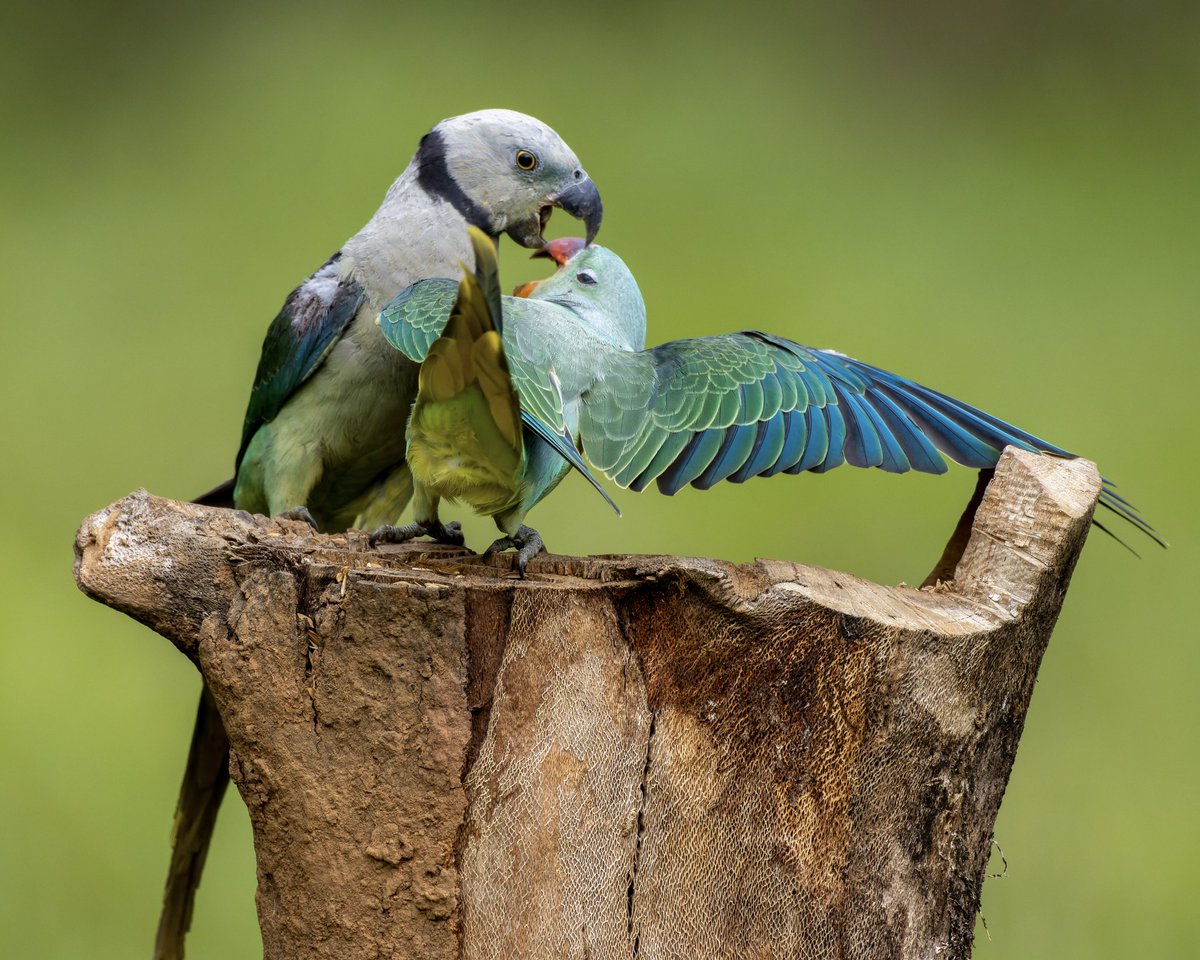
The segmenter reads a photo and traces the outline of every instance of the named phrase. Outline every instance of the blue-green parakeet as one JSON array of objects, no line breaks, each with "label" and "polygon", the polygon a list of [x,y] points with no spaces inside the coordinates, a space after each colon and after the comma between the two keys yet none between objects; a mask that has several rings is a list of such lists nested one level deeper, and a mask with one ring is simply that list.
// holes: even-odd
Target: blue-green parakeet
[{"label": "blue-green parakeet", "polygon": [[[552,278],[523,287],[519,298],[501,297],[496,289],[494,250],[484,237],[475,236],[477,270],[458,283],[445,279],[426,280],[405,290],[382,311],[379,322],[388,341],[413,361],[422,361],[421,384],[406,435],[415,488],[413,525],[379,532],[377,539],[402,539],[436,528],[439,498],[461,500],[494,519],[506,536],[492,547],[518,546],[520,568],[543,545],[523,519],[573,466],[587,473],[574,446],[578,443],[592,467],[622,487],[640,491],[653,482],[669,496],[688,484],[701,488],[781,473],[824,472],[845,463],[895,472],[946,472],[944,455],[967,467],[992,468],[1006,445],[1069,458],[1071,453],[948,396],[834,351],[809,348],[760,331],[678,340],[645,350],[646,312],[636,281],[620,258],[605,248],[570,238],[554,241],[543,250],[560,264]],[[1106,479],[1100,502],[1158,541],[1157,535]]]}]

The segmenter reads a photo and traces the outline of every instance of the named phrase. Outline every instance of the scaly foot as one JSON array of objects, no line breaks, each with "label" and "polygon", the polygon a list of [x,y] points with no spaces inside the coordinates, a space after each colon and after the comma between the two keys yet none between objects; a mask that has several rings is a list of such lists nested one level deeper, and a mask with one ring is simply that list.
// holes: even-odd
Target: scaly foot
[{"label": "scaly foot", "polygon": [[484,557],[509,549],[517,549],[517,562],[518,572],[521,578],[525,578],[525,571],[528,561],[546,549],[543,540],[536,530],[522,524],[514,535],[498,538],[485,552]]},{"label": "scaly foot", "polygon": [[317,523],[307,507],[301,505],[290,508],[276,515],[276,519],[295,520],[304,521],[310,525],[314,532],[320,532],[319,527]]},{"label": "scaly foot", "polygon": [[456,546],[464,546],[465,542],[460,523],[456,521],[443,525],[439,520],[427,523],[415,522],[400,526],[384,525],[379,527],[369,535],[369,544],[372,548],[381,543],[402,543],[424,536],[428,536],[438,543]]}]

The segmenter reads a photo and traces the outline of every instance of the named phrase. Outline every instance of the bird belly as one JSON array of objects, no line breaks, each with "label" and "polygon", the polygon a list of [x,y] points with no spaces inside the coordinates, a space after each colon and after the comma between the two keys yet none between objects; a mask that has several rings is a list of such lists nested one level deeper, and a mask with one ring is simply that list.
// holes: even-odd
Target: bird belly
[{"label": "bird belly", "polygon": [[270,450],[263,453],[271,460],[286,465],[289,472],[300,470],[307,464],[315,477],[306,504],[320,522],[331,520],[393,468],[403,463],[405,450],[404,428],[416,390],[417,366],[389,345],[371,321],[364,319],[364,309],[311,378],[299,388],[273,421],[262,428],[269,436]]},{"label": "bird belly", "polygon": [[447,401],[419,403],[409,424],[407,456],[414,480],[434,496],[466,503],[483,515],[494,516],[510,509],[520,500],[519,479],[520,467],[519,454],[496,436],[485,413],[486,403],[477,388],[469,389]]}]

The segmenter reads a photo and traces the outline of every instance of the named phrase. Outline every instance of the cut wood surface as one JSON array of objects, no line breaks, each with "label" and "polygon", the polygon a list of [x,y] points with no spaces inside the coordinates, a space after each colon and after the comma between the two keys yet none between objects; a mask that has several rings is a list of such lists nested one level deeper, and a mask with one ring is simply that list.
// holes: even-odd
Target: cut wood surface
[{"label": "cut wood surface", "polygon": [[1038,669],[1101,488],[1094,466],[1008,449],[958,544],[938,564],[954,578],[927,589],[882,586],[842,573],[776,560],[742,564],[667,556],[541,557],[517,580],[511,554],[488,558],[422,543],[371,550],[364,534],[314,535],[303,525],[161,499],[139,491],[85,520],[77,539],[76,577],[84,592],[154,628],[199,665],[231,739],[233,778],[250,811],[258,863],[257,905],[267,959],[287,958],[859,958],[968,957],[998,807],[1009,775]]}]

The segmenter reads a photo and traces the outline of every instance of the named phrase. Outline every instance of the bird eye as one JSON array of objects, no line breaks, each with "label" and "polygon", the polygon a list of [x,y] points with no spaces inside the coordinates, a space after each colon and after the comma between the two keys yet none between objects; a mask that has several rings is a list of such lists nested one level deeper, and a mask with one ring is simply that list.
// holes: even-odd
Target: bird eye
[{"label": "bird eye", "polygon": [[518,150],[515,156],[515,162],[518,168],[524,171],[529,171],[534,169],[538,163],[537,157],[531,152],[524,150]]},{"label": "bird eye", "polygon": [[590,270],[584,270],[577,274],[576,280],[580,283],[586,285],[596,285],[598,281],[594,272]]}]

